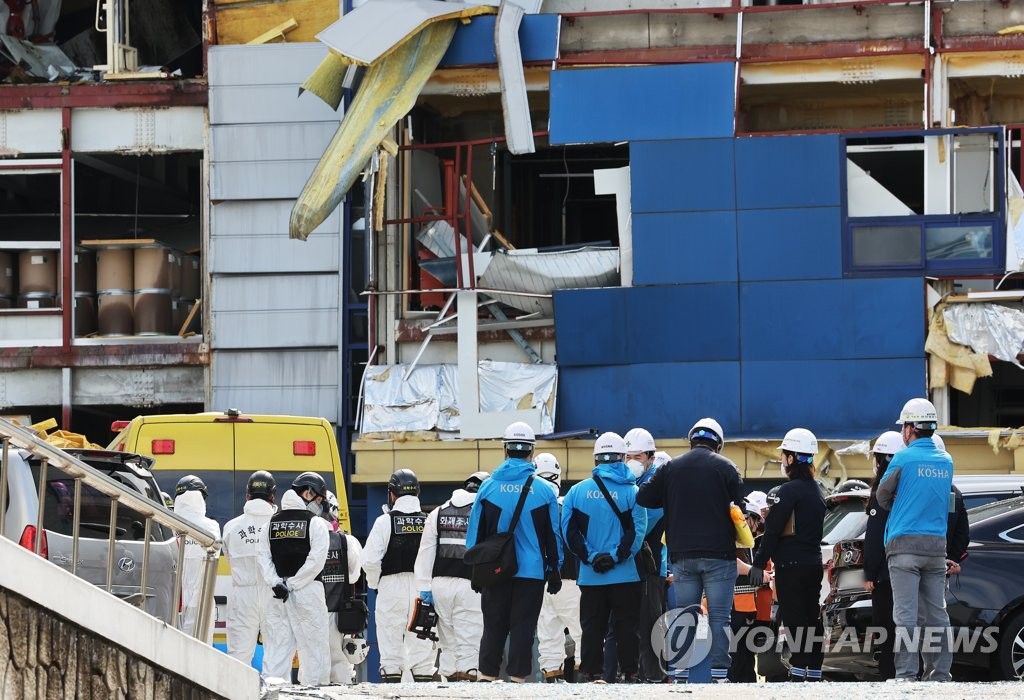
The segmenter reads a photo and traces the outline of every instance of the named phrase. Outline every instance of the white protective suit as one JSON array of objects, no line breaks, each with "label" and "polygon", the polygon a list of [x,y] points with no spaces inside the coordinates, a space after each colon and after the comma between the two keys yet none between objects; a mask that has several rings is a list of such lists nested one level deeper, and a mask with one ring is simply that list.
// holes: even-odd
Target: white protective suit
[{"label": "white protective suit", "polygon": [[[182,609],[179,620],[179,629],[190,635],[194,635],[198,617],[203,578],[203,566],[206,556],[205,548],[190,537],[185,537],[181,600]],[[219,539],[221,535],[219,524],[213,519],[206,517],[206,501],[200,491],[186,491],[174,499],[174,509],[175,513]],[[209,645],[213,641],[216,606],[211,598],[209,632],[205,640]]]},{"label": "white protective suit", "polygon": [[276,510],[275,506],[260,498],[254,498],[246,501],[242,515],[228,522],[224,529],[223,553],[227,557],[231,570],[231,592],[227,602],[227,621],[226,626],[228,654],[248,665],[252,660],[260,633],[262,632],[265,646],[273,635],[273,631],[267,623],[266,612],[273,598],[271,589],[264,580],[257,551],[257,544],[270,518]]},{"label": "white protective suit", "polygon": [[[431,676],[435,671],[434,661],[435,655],[434,644],[428,640],[422,640],[407,631],[418,591],[415,587],[414,573],[406,572],[381,577],[381,565],[389,545],[391,533],[391,519],[387,512],[377,518],[368,536],[363,551],[362,566],[367,578],[367,585],[378,590],[374,613],[381,672],[385,674],[404,674]],[[411,514],[421,512],[420,500],[415,496],[408,495],[397,498],[391,511]]]},{"label": "white protective suit", "polygon": [[474,592],[468,579],[446,576],[432,577],[438,543],[438,514],[441,509],[450,505],[460,507],[472,504],[477,495],[460,488],[455,490],[448,501],[432,511],[427,518],[415,566],[415,591],[431,591],[438,618],[437,631],[441,653],[440,658],[440,674],[447,678],[456,672],[468,672],[477,668],[479,649],[483,628],[480,593]]},{"label": "white protective suit", "polygon": [[[577,663],[582,649],[581,642],[580,604],[581,592],[575,580],[562,579],[562,586],[558,593],[553,595],[545,591],[537,627],[539,664],[543,673],[555,673],[562,669],[566,654],[565,630],[568,629],[569,635],[575,646]],[[562,497],[558,498],[561,508]],[[569,556],[568,549],[565,554]]]},{"label": "white protective suit", "polygon": [[[345,635],[338,630],[336,611],[329,614],[329,634],[331,667],[330,672],[330,683],[352,684],[354,668],[347,658],[343,651],[343,646]],[[361,576],[361,569],[362,549],[357,539],[350,535],[342,533],[346,540],[349,583],[355,585]]]},{"label": "white protective suit", "polygon": [[[290,593],[286,602],[272,597],[267,612],[267,624],[273,631],[270,638],[264,640],[264,675],[290,681],[293,656],[297,650],[299,658],[299,683],[306,685],[325,685],[329,683],[330,669],[330,651],[328,637],[328,617],[323,584],[315,579],[324,568],[329,547],[329,527],[322,517],[312,517],[309,526],[310,550],[305,561],[296,573],[286,581],[278,575],[271,556],[269,541],[269,529],[256,545],[264,580],[270,588],[284,582]],[[306,510],[306,502],[293,490],[289,490],[283,495],[280,506],[281,510]]]}]

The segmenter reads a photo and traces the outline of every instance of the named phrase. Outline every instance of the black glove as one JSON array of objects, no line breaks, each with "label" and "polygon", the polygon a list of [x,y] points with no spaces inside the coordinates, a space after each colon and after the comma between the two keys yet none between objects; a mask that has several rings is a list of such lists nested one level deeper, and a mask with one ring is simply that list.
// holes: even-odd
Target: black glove
[{"label": "black glove", "polygon": [[286,602],[289,596],[289,590],[284,583],[280,583],[271,588],[274,594],[274,598],[279,599],[283,602]]},{"label": "black glove", "polygon": [[547,592],[553,595],[558,593],[562,587],[562,581],[558,572],[550,572],[547,576]]},{"label": "black glove", "polygon": [[749,585],[755,587],[761,587],[764,583],[764,570],[752,565],[747,575],[748,577]]},{"label": "black glove", "polygon": [[592,560],[591,565],[596,573],[604,573],[609,571],[614,568],[616,562],[610,554],[603,553],[595,556]]},{"label": "black glove", "polygon": [[471,578],[471,590],[476,593],[478,593],[478,594],[482,592],[482,588],[475,583],[474,583]]}]

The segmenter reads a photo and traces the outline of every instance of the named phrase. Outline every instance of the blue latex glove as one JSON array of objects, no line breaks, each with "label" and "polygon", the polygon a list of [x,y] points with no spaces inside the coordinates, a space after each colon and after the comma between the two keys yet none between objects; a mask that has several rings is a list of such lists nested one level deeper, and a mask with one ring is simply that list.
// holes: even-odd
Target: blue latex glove
[{"label": "blue latex glove", "polygon": [[433,605],[434,603],[431,591],[420,591],[419,596],[423,601],[425,603],[429,605]]}]

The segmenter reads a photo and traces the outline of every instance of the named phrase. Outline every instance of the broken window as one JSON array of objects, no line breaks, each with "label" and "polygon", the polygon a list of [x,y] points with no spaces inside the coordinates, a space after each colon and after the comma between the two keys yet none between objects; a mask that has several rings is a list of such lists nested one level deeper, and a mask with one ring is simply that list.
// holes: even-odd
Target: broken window
[{"label": "broken window", "polygon": [[[615,196],[594,194],[594,170],[628,165],[628,152],[625,146],[548,147],[540,138],[536,154],[512,155],[499,143],[477,143],[441,148],[418,147],[410,150],[411,186],[406,199],[412,222],[410,257],[417,262],[410,270],[409,289],[452,289],[461,282],[455,264],[456,248],[464,254],[470,247],[482,254],[474,256],[472,275],[478,286],[486,287],[506,275],[488,267],[493,251],[525,252],[525,248],[543,254],[554,249],[613,248],[618,245]],[[444,303],[444,294],[427,292],[410,298],[409,310],[437,311]],[[510,314],[533,310],[535,305],[513,302]],[[462,270],[461,284],[468,286],[470,274],[468,259]],[[459,230],[458,245],[452,221],[453,212],[457,212]],[[515,274],[534,274],[520,269]],[[503,305],[516,300],[502,299]]]},{"label": "broken window", "polygon": [[34,309],[58,309],[60,296],[60,237],[61,161],[33,160],[6,165],[0,160],[0,310]]},{"label": "broken window", "polygon": [[847,273],[876,272],[885,270],[914,269],[935,272],[962,272],[993,273],[999,270],[1004,241],[1003,204],[995,195],[1001,190],[1003,137],[997,129],[890,136],[850,137],[845,140],[846,156]]},{"label": "broken window", "polygon": [[147,0],[140,2],[120,0],[35,0],[29,3],[15,3],[16,9],[0,1],[0,82],[19,83],[77,80],[99,80],[102,74],[117,74],[123,77],[156,78],[173,76],[189,78],[203,75],[202,32],[202,0]]}]

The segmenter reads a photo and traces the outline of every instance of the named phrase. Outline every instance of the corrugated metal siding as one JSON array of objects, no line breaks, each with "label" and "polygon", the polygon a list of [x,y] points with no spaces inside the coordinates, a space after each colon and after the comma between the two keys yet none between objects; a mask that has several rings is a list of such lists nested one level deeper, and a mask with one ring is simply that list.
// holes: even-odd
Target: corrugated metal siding
[{"label": "corrugated metal siding", "polygon": [[332,422],[338,419],[339,395],[338,353],[332,350],[298,350],[294,351],[245,351],[221,352],[212,372],[212,386],[217,402],[213,408],[217,409],[234,406],[245,406],[248,412],[257,413],[311,414],[321,416]]},{"label": "corrugated metal siding", "polygon": [[339,125],[341,116],[313,95],[298,95],[298,88],[327,54],[322,44],[210,47],[210,185],[212,205],[210,252],[212,337],[211,400],[212,408],[237,407],[245,411],[323,416],[336,423],[340,401],[339,354],[340,335],[339,312],[342,218],[336,211],[305,243],[288,239],[288,219],[295,199]]}]

